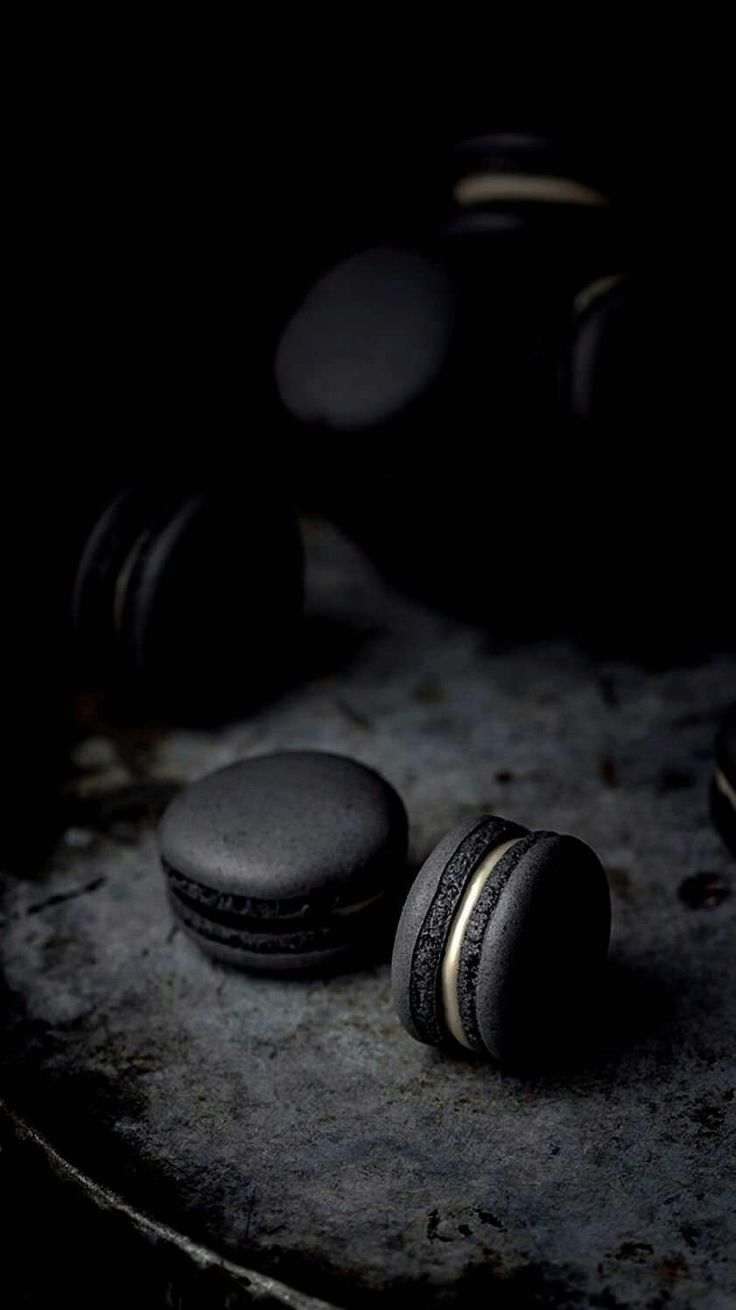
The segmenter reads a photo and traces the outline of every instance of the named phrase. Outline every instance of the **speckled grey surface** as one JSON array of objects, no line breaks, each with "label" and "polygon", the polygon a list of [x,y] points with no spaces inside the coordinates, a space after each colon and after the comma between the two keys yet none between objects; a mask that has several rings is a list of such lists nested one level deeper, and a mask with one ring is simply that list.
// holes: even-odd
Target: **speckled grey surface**
[{"label": "speckled grey surface", "polygon": [[[479,633],[384,592],[368,565],[325,529],[310,533],[312,625],[345,636],[340,667],[321,671],[257,715],[222,732],[96,736],[78,747],[77,813],[42,878],[9,878],[4,901],[3,957],[8,999],[2,1078],[6,1099],[78,1169],[206,1248],[338,1306],[391,1305],[415,1292],[421,1304],[719,1309],[733,1303],[733,1158],[735,1014],[734,863],[708,820],[708,792],[715,727],[736,686],[736,658],[716,656],[704,666],[653,674],[623,664],[598,666],[564,642],[492,653]],[[607,1005],[595,1042],[568,1066],[522,1076],[438,1053],[409,1040],[390,1008],[388,964],[327,980],[277,980],[241,975],[208,961],[172,924],[158,865],[152,817],[180,783],[245,754],[298,746],[343,751],[379,769],[408,802],[416,864],[463,815],[489,810],[529,826],[578,834],[600,852],[612,883],[614,918]]]}]

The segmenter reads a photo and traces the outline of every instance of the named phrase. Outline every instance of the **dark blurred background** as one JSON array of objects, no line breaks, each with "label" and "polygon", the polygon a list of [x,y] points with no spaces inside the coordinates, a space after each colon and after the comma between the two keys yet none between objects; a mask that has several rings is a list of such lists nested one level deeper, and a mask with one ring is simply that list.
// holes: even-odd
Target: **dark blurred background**
[{"label": "dark blurred background", "polygon": [[[728,304],[714,186],[723,156],[723,135],[708,114],[654,93],[643,112],[631,105],[625,79],[539,106],[524,87],[503,95],[477,81],[461,100],[442,80],[387,85],[378,67],[366,76],[326,77],[322,66],[285,66],[258,80],[253,55],[237,76],[206,63],[127,64],[110,54],[93,64],[61,64],[30,110],[31,148],[21,151],[22,290],[15,342],[20,399],[6,436],[1,529],[7,625],[15,635],[4,650],[9,685],[23,689],[10,710],[14,776],[58,767],[38,745],[47,736],[65,742],[56,720],[67,713],[70,582],[93,522],[125,483],[155,471],[159,476],[224,477],[247,505],[263,499],[329,515],[360,541],[397,585],[486,626],[497,640],[524,640],[560,631],[603,653],[659,664],[691,659],[733,642],[730,587],[731,453],[721,323]],[[356,250],[383,247],[436,252],[447,231],[456,143],[490,131],[567,143],[611,198],[607,254],[569,280],[571,292],[598,274],[626,272],[642,295],[626,338],[625,387],[615,377],[590,429],[569,435],[544,408],[516,423],[516,390],[479,406],[486,357],[491,381],[507,376],[509,312],[524,329],[537,278],[565,267],[553,242],[542,256],[500,258],[495,237],[493,277],[474,271],[482,241],[460,260],[464,296],[473,300],[466,337],[475,353],[473,387],[465,387],[461,368],[419,426],[341,433],[293,421],[274,385],[274,357],[286,326],[315,281]],[[563,335],[541,315],[541,356]],[[507,281],[494,303],[498,263]]]}]

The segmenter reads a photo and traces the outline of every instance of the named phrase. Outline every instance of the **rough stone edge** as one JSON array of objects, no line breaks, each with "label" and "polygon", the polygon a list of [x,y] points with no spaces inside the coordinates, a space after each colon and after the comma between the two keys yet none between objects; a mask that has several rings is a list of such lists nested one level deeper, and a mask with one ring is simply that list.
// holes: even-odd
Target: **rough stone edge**
[{"label": "rough stone edge", "polygon": [[45,1137],[34,1129],[0,1097],[0,1111],[19,1140],[29,1142],[43,1153],[48,1163],[56,1174],[79,1187],[97,1207],[113,1211],[129,1220],[143,1234],[172,1245],[202,1269],[214,1267],[238,1283],[252,1298],[255,1303],[264,1298],[271,1298],[291,1310],[341,1310],[337,1306],[299,1292],[276,1280],[230,1261],[165,1224],[138,1211],[117,1194],[97,1183],[60,1154]]}]

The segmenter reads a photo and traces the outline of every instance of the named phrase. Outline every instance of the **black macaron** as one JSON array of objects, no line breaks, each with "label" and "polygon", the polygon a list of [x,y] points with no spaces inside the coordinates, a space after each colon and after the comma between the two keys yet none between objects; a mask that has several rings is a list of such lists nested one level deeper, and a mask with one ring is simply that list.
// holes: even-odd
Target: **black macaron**
[{"label": "black macaron", "polygon": [[127,487],[104,511],[90,534],[77,570],[73,617],[76,648],[82,670],[104,684],[140,694],[168,712],[219,710],[218,700],[228,707],[258,699],[259,684],[282,663],[302,605],[302,549],[295,518],[262,489],[246,491],[240,481],[221,479],[200,483],[193,479],[155,475]]},{"label": "black macaron", "polygon": [[593,979],[605,961],[610,933],[610,899],[606,875],[594,851],[579,839],[548,832],[533,832],[494,816],[480,815],[464,820],[443,839],[426,860],[409,893],[397,931],[392,968],[394,1002],[403,1026],[415,1039],[429,1044],[488,1053],[500,1061],[533,1055],[569,1031],[572,1018],[581,1015]]},{"label": "black macaron", "polygon": [[711,808],[714,821],[723,839],[732,853],[736,856],[736,704],[734,704],[725,716],[718,733],[715,746],[715,768],[711,788]]},{"label": "black macaron", "polygon": [[379,946],[395,916],[406,884],[407,816],[400,798],[388,782],[371,769],[347,757],[322,752],[294,751],[256,757],[225,767],[188,786],[168,805],[159,828],[160,852],[174,912],[185,929],[206,952],[226,962],[251,969],[275,971],[310,971],[339,964]]}]

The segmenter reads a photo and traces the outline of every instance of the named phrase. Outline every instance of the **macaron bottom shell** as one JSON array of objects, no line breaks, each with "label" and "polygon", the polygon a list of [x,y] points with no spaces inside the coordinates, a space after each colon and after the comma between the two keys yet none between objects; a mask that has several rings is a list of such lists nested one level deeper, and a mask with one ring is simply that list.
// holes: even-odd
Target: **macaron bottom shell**
[{"label": "macaron bottom shell", "polygon": [[597,987],[607,956],[611,922],[610,896],[606,876],[594,851],[579,839],[550,833],[534,833],[532,842],[519,855],[484,937],[475,976],[474,1005],[481,1046],[500,1062],[523,1061],[564,1048],[593,1017]]}]

